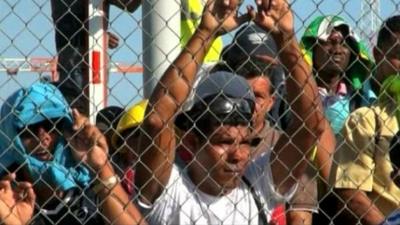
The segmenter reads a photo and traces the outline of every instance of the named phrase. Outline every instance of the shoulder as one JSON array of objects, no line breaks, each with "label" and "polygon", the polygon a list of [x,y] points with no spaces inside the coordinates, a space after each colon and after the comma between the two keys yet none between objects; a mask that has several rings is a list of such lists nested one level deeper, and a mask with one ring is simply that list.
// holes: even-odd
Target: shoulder
[{"label": "shoulder", "polygon": [[[377,114],[375,113],[376,109],[373,107],[362,107],[352,112],[346,120],[341,132],[337,137],[338,138],[337,143],[342,143],[338,146],[338,150],[342,150],[348,152],[348,148],[355,149],[369,149],[370,145],[373,141],[376,135],[376,120]],[[349,152],[345,154],[350,154]]]},{"label": "shoulder", "polygon": [[246,177],[250,177],[254,176],[257,177],[260,173],[264,173],[269,164],[270,154],[271,156],[271,151],[267,151],[263,152],[259,155],[250,161],[250,162],[246,170]]},{"label": "shoulder", "polygon": [[169,180],[163,191],[153,204],[147,204],[139,200],[138,201],[139,206],[143,209],[147,211],[151,209],[159,208],[163,208],[162,205],[167,205],[171,208],[171,202],[178,204],[180,199],[186,196],[190,195],[192,187],[194,191],[195,187],[187,175],[185,170],[174,164],[171,173]]},{"label": "shoulder", "polygon": [[[273,206],[279,202],[286,202],[292,197],[295,192],[297,188],[297,184],[295,185],[286,193],[280,194],[276,188],[277,187],[273,180],[272,173],[270,166],[270,152],[262,154],[259,158],[253,160],[248,167],[244,175],[248,182],[254,189],[255,193],[264,201],[266,205],[269,210]],[[245,186],[249,186],[248,184]],[[266,198],[264,197],[269,196]]]},{"label": "shoulder", "polygon": [[173,164],[170,177],[166,186],[165,187],[163,192],[160,197],[165,196],[163,195],[171,196],[171,197],[179,195],[183,195],[189,192],[190,191],[186,191],[191,188],[190,184],[192,184],[190,179],[187,174],[187,171],[184,169],[175,164]]},{"label": "shoulder", "polygon": [[160,196],[155,200],[153,204],[147,204],[143,202],[138,199],[137,204],[142,214],[146,217],[149,224],[185,224],[189,222],[184,219],[191,216],[192,210],[196,203],[194,195],[196,187],[194,185],[186,174],[186,171],[179,168],[178,166],[174,165],[171,174],[170,178],[166,186]]},{"label": "shoulder", "polygon": [[349,118],[351,118],[353,120],[371,120],[369,119],[374,118],[375,114],[374,109],[371,107],[361,107],[355,110],[351,113],[350,112]]}]

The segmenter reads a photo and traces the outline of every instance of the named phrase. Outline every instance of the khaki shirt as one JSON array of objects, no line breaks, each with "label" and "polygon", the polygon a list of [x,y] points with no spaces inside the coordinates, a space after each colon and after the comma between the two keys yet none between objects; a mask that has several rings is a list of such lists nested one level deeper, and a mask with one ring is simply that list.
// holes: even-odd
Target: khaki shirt
[{"label": "khaki shirt", "polygon": [[[360,108],[353,112],[346,121],[341,134],[342,134],[338,142],[338,148],[334,158],[336,164],[332,171],[330,179],[330,183],[336,188],[357,189],[365,191],[378,208],[386,215],[387,215],[395,209],[399,207],[400,199],[400,190],[391,180],[390,175],[392,168],[389,157],[390,142],[399,129],[396,117],[387,107],[375,105],[369,108],[365,107]],[[375,116],[378,115],[380,125],[376,126]],[[379,140],[376,140],[375,135],[380,133]]]}]

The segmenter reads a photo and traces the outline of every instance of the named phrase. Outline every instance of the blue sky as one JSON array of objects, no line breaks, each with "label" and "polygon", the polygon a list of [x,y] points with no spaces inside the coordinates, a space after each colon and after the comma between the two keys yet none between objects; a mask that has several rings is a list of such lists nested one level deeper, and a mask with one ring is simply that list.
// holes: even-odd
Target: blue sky
[{"label": "blue sky", "polygon": [[[8,58],[13,57],[50,56],[55,55],[54,39],[54,35],[50,13],[50,0],[0,0],[0,57]],[[136,12],[131,14],[112,7],[110,16],[111,26],[111,30],[120,37],[120,47],[115,50],[108,51],[112,60],[132,64],[141,64],[142,41],[140,25],[141,17],[141,8]],[[304,30],[304,26],[310,22],[316,15],[339,14],[352,24],[358,24],[361,12],[361,0],[293,0],[293,9],[295,13],[296,27],[299,37]],[[141,76],[137,74],[124,76],[120,74],[111,74],[109,86],[110,90],[109,104],[114,105],[130,105],[139,100],[141,91],[142,81]],[[26,86],[33,82],[38,78],[37,74],[29,73],[20,73],[16,76],[12,77],[0,72],[0,104],[2,104],[6,97],[20,86]],[[381,13],[380,17],[383,19],[389,16],[400,12],[400,0],[381,0]],[[224,41],[226,45],[230,41],[232,34],[224,35]],[[245,0],[245,4],[254,4],[249,0]]]}]

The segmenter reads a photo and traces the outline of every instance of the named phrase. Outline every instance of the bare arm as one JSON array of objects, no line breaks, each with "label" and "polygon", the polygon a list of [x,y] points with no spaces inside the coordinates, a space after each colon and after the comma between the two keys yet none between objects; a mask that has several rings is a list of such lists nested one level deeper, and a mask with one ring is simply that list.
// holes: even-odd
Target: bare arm
[{"label": "bare arm", "polygon": [[[133,205],[120,183],[117,183],[112,189],[102,188],[97,194],[101,202],[99,206],[102,213],[106,217],[110,224],[116,225],[133,224],[139,224],[143,225],[147,224],[145,220],[142,216],[138,209]],[[99,170],[98,174],[98,178],[101,182],[111,177],[116,175],[110,163],[108,163]]]},{"label": "bare arm", "polygon": [[330,126],[328,121],[325,120],[326,126],[325,124],[324,130],[318,142],[317,147],[316,159],[315,160],[317,168],[320,172],[321,176],[324,180],[325,183],[328,183],[331,169],[333,161],[333,157],[336,147],[336,139],[334,134]]},{"label": "bare arm", "polygon": [[210,47],[212,42],[221,32],[232,30],[246,20],[235,17],[239,0],[209,0],[206,5],[201,22],[198,28],[178,57],[166,71],[156,87],[149,101],[149,105],[143,125],[144,133],[147,134],[142,136],[140,143],[140,162],[137,167],[137,175],[136,184],[140,190],[141,200],[147,203],[152,203],[163,191],[169,179],[174,159],[176,145],[175,140],[174,121],[175,117],[179,112],[180,107],[184,102],[189,94],[196,76],[198,69]]},{"label": "bare arm", "polygon": [[203,38],[203,33],[196,31],[184,50],[174,62],[174,67],[170,67],[160,81],[155,90],[150,100],[145,119],[142,126],[145,135],[140,138],[140,162],[137,166],[136,184],[141,191],[140,192],[143,201],[151,203],[159,196],[166,185],[168,181],[175,155],[175,146],[174,117],[179,107],[185,100],[192,84],[199,64],[208,48],[211,41]]},{"label": "bare arm", "polygon": [[88,123],[88,119],[80,114],[77,110],[73,110],[74,122],[73,128],[75,132],[73,135],[67,133],[66,135],[73,150],[73,156],[75,160],[84,162],[90,169],[96,173],[98,182],[102,182],[98,191],[97,194],[100,200],[99,208],[110,224],[120,225],[131,224],[146,224],[143,218],[137,208],[133,204],[119,182],[115,180],[108,186],[103,184],[111,178],[116,177],[116,175],[108,158],[108,146],[105,138],[97,128],[97,127]]},{"label": "bare arm", "polygon": [[259,10],[256,19],[256,23],[271,33],[275,40],[279,49],[281,62],[286,68],[290,74],[286,83],[288,101],[291,105],[292,113],[293,118],[290,125],[286,131],[287,135],[282,135],[274,149],[271,160],[271,165],[274,182],[281,193],[285,193],[292,186],[305,170],[307,164],[305,155],[307,155],[315,145],[323,130],[324,124],[324,118],[320,110],[320,101],[316,84],[311,75],[311,70],[304,60],[298,43],[295,37],[292,14],[288,4],[285,0],[256,0]]},{"label": "bare arm", "polygon": [[335,189],[336,191],[343,200],[345,200],[346,205],[357,218],[361,220],[362,224],[367,225],[378,225],[383,222],[385,218],[383,214],[375,205],[367,195],[364,191],[360,190],[350,189]]}]

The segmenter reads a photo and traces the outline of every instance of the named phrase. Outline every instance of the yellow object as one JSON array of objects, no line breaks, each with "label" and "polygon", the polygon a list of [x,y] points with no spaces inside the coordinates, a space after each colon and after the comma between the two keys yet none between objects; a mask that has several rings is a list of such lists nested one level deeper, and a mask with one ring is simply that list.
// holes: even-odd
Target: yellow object
[{"label": "yellow object", "polygon": [[[181,46],[185,46],[186,44],[193,34],[200,22],[203,9],[203,5],[201,0],[181,0],[182,5],[181,20],[181,39],[180,37]],[[218,37],[212,44],[210,49],[206,56],[205,55],[204,63],[209,64],[215,63],[219,61],[220,56],[223,46],[223,42],[221,37]]]},{"label": "yellow object", "polygon": [[316,147],[315,145],[309,155],[309,160],[313,162],[315,161],[313,160],[315,160],[318,149],[317,145]]},{"label": "yellow object", "polygon": [[[334,160],[337,164],[332,170],[330,182],[335,188],[344,189],[355,189],[365,191],[369,197],[382,212],[386,215],[399,207],[400,201],[400,190],[393,182],[389,174],[393,171],[389,157],[390,143],[393,137],[399,130],[397,120],[395,115],[387,105],[374,105],[369,108],[365,107],[360,108],[350,114],[341,133],[344,140],[339,140],[338,143],[344,143],[339,146],[335,155]],[[376,146],[375,135],[378,133],[375,118],[375,113],[379,116],[380,130],[378,146]]]},{"label": "yellow object", "polygon": [[128,129],[136,127],[142,123],[144,119],[146,109],[148,104],[148,100],[146,99],[145,99],[136,104],[129,109],[120,119],[116,129],[117,132],[113,134],[112,139],[112,144],[114,148],[118,148],[117,143],[119,137],[120,139],[120,134],[124,131]]}]

